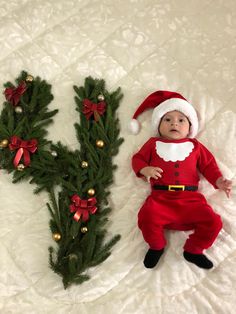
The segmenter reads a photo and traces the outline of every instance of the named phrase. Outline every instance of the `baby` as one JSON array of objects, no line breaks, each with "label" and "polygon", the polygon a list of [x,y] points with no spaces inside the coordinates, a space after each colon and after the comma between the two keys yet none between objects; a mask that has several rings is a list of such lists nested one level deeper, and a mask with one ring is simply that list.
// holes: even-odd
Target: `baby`
[{"label": "baby", "polygon": [[131,126],[133,133],[138,133],[139,127],[136,117],[147,109],[154,108],[152,118],[152,125],[158,136],[150,138],[132,158],[132,167],[137,176],[149,180],[151,185],[151,193],[145,201],[138,214],[138,225],[142,232],[144,239],[149,244],[149,249],[144,259],[144,265],[148,268],[155,267],[164,251],[166,241],[164,233],[166,229],[173,230],[193,230],[185,243],[183,255],[185,259],[201,268],[208,269],[213,268],[213,263],[203,254],[204,250],[211,247],[222,227],[221,217],[215,213],[202,194],[198,192],[199,172],[217,189],[223,190],[229,198],[232,186],[232,182],[223,177],[214,157],[204,145],[194,138],[198,131],[198,119],[195,109],[183,96],[177,93],[166,91],[157,91],[147,97],[134,114]]}]

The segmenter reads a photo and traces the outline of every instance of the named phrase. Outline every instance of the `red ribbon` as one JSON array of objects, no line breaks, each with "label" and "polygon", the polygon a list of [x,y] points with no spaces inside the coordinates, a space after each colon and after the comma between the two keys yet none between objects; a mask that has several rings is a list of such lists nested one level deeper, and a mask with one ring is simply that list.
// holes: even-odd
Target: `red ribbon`
[{"label": "red ribbon", "polygon": [[83,104],[83,113],[86,117],[89,120],[92,115],[94,115],[95,122],[96,121],[98,121],[99,117],[100,116],[104,114],[106,106],[106,104],[104,101],[100,102],[97,104],[92,102],[88,99],[84,99]]},{"label": "red ribbon", "polygon": [[10,150],[17,150],[17,152],[13,162],[14,166],[17,167],[23,155],[24,159],[24,164],[25,166],[29,166],[30,164],[30,153],[35,153],[35,152],[37,149],[37,143],[38,143],[36,139],[25,141],[16,136],[12,136],[11,138],[11,142],[9,145]]},{"label": "red ribbon", "polygon": [[97,201],[95,197],[84,200],[80,198],[77,194],[74,194],[71,198],[72,204],[70,204],[70,211],[71,213],[75,212],[74,217],[73,215],[74,220],[79,221],[80,217],[84,222],[87,221],[89,218],[89,214],[93,214],[97,211],[97,207],[94,205],[98,202]]},{"label": "red ribbon", "polygon": [[26,83],[23,80],[16,88],[14,87],[10,87],[5,89],[4,93],[7,101],[9,101],[13,106],[17,106],[17,105],[19,102],[21,97],[24,93],[26,91],[27,87]]}]

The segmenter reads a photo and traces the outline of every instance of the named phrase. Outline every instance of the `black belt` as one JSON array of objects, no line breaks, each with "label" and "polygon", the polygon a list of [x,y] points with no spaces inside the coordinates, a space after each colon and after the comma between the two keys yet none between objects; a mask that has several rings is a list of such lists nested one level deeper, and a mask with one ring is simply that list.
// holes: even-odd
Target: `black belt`
[{"label": "black belt", "polygon": [[154,185],[153,188],[155,190],[159,190],[176,191],[196,191],[198,190],[198,186],[193,186],[177,185]]}]

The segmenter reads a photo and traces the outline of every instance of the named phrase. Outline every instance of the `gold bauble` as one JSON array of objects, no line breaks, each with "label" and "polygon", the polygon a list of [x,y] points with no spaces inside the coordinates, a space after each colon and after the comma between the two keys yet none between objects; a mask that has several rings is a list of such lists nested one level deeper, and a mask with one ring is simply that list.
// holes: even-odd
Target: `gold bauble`
[{"label": "gold bauble", "polygon": [[98,96],[98,100],[100,101],[104,101],[105,98],[104,95],[100,94]]},{"label": "gold bauble", "polygon": [[61,238],[61,237],[60,233],[53,233],[52,238],[53,236],[53,238],[56,242],[60,240]]},{"label": "gold bauble", "polygon": [[88,230],[88,228],[86,227],[82,227],[81,229],[81,233],[86,233]]},{"label": "gold bauble", "polygon": [[103,148],[104,146],[104,141],[100,140],[97,140],[96,142],[96,146],[100,148]]},{"label": "gold bauble", "polygon": [[69,254],[69,259],[72,260],[76,260],[74,261],[78,260],[78,256],[77,255],[72,253],[73,254]]},{"label": "gold bauble", "polygon": [[20,106],[16,106],[15,108],[15,112],[18,113],[22,113],[23,111],[22,107]]},{"label": "gold bauble", "polygon": [[87,168],[88,166],[88,162],[86,161],[82,161],[81,164],[82,169],[83,168]]},{"label": "gold bauble", "polygon": [[5,139],[0,142],[0,147],[4,148],[8,146],[9,142],[7,139]]},{"label": "gold bauble", "polygon": [[19,164],[17,167],[18,172],[19,171],[23,171],[25,168],[24,164]]},{"label": "gold bauble", "polygon": [[57,157],[58,155],[56,151],[51,151],[51,154],[53,157]]},{"label": "gold bauble", "polygon": [[32,82],[34,79],[35,78],[31,75],[27,75],[26,80],[26,82]]},{"label": "gold bauble", "polygon": [[95,190],[92,188],[90,188],[87,192],[89,196],[94,196],[95,194]]}]

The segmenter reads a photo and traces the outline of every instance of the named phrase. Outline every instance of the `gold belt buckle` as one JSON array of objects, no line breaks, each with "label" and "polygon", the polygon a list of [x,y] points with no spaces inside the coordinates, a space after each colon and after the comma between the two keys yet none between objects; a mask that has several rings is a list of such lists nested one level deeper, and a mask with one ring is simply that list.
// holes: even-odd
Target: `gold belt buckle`
[{"label": "gold belt buckle", "polygon": [[168,191],[177,191],[175,190],[173,189],[176,188],[177,188],[183,191],[185,190],[185,186],[183,185],[169,185],[168,187]]}]

